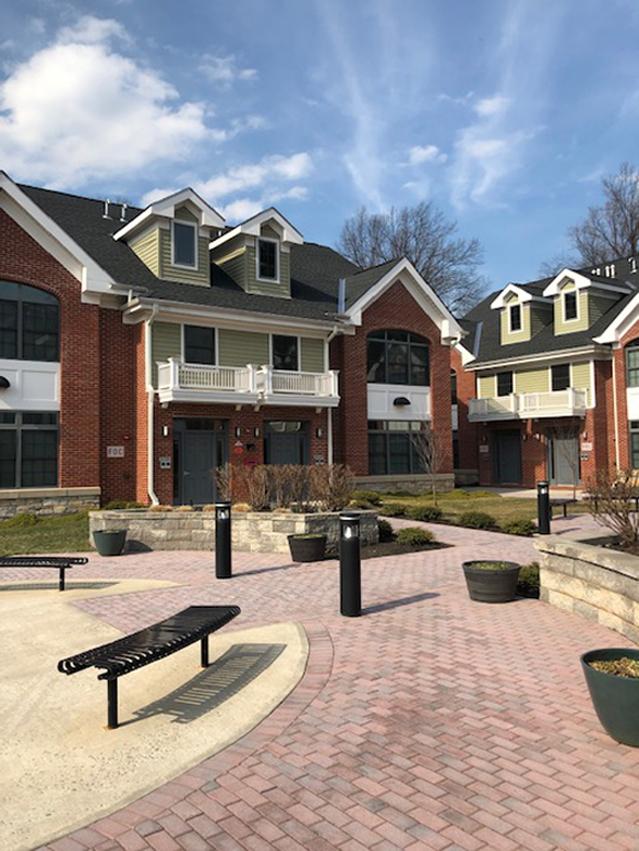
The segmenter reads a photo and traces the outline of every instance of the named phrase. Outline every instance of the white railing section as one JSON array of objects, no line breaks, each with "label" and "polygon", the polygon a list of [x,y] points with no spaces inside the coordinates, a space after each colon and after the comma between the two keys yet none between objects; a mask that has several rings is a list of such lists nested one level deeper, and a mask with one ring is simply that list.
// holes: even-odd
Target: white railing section
[{"label": "white railing section", "polygon": [[277,370],[265,365],[258,369],[257,374],[258,390],[266,396],[277,395],[294,395],[314,397],[336,397],[338,393],[337,372],[332,370],[323,373],[300,372]]},{"label": "white railing section", "polygon": [[169,358],[167,362],[158,362],[158,391],[165,397],[175,391],[201,391],[204,397],[207,393],[229,393],[262,394],[265,398],[275,396],[296,396],[312,398],[338,398],[338,375],[336,371],[328,371],[324,373],[298,372],[274,370],[270,365],[258,367],[251,365],[240,367],[213,366],[183,363],[177,358]]},{"label": "white railing section", "polygon": [[581,413],[586,410],[588,402],[587,391],[571,388],[559,391],[511,394],[507,396],[471,399],[469,403],[469,418],[474,419],[507,418],[524,418],[533,416],[554,415],[570,415],[574,413]]}]

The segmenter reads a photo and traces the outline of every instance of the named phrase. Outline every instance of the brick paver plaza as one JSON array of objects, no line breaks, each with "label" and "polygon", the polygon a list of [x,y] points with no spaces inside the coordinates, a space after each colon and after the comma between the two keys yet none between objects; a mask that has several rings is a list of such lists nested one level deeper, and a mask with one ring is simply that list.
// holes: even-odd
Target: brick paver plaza
[{"label": "brick paver plaza", "polygon": [[243,613],[229,629],[287,620],[302,622],[309,638],[310,654],[305,678],[279,708],[242,740],[133,803],[49,846],[58,851],[80,851],[87,848],[167,851],[217,849],[338,849],[357,851],[405,848],[466,849],[639,849],[639,751],[615,744],[603,733],[592,710],[578,662],[579,654],[588,648],[624,644],[615,633],[532,599],[496,607],[469,602],[459,564],[470,557],[505,557],[527,563],[535,557],[529,540],[437,527],[439,539],[457,540],[453,548],[363,562],[364,617],[352,620],[338,616],[337,562],[291,567],[286,557],[236,554],[234,580],[219,583],[213,576],[210,553],[148,553],[115,559],[92,558],[89,567],[73,571],[73,577],[141,577],[171,579],[182,585],[120,596],[80,600],[76,604],[126,632],[193,603],[240,603]]}]

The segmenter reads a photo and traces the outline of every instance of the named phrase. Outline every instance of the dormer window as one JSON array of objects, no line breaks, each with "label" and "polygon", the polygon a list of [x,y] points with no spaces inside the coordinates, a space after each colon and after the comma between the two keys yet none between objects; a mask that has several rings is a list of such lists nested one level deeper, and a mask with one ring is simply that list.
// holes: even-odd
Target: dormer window
[{"label": "dormer window", "polygon": [[196,225],[182,221],[174,220],[172,223],[172,265],[190,268],[197,268],[197,230]]},{"label": "dormer window", "polygon": [[279,257],[278,244],[277,240],[263,238],[259,238],[257,242],[257,277],[259,280],[279,282]]},{"label": "dormer window", "polygon": [[516,332],[521,330],[522,326],[521,305],[517,304],[514,304],[509,306],[509,322],[510,332]]},{"label": "dormer window", "polygon": [[578,311],[577,292],[565,292],[562,297],[563,299],[563,316],[565,322],[576,320],[578,317]]}]

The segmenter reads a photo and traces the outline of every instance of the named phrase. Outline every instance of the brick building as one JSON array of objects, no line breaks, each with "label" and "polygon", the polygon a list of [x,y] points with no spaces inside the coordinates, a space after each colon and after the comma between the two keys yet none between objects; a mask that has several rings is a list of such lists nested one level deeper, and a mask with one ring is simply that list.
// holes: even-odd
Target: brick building
[{"label": "brick building", "polygon": [[215,469],[223,463],[347,463],[361,480],[379,489],[424,486],[412,435],[430,421],[441,442],[438,474],[444,487],[453,485],[453,437],[451,429],[451,347],[462,338],[463,329],[408,261],[398,260],[362,271],[329,247],[307,242],[286,218],[272,207],[233,228],[193,190],[187,189],[140,209],[17,184],[0,171],[0,503],[17,507],[117,500],[202,504],[215,499]]},{"label": "brick building", "polygon": [[[487,297],[461,321],[466,334],[452,359],[458,382],[458,406],[461,413],[460,431],[467,431],[469,449],[462,466],[470,465],[475,457],[476,480],[485,485],[495,484],[533,486],[539,478],[560,486],[580,485],[600,471],[639,467],[639,277],[635,259],[618,259],[598,269],[562,270],[557,276],[523,284],[511,284]],[[474,441],[469,430],[475,428]]]}]

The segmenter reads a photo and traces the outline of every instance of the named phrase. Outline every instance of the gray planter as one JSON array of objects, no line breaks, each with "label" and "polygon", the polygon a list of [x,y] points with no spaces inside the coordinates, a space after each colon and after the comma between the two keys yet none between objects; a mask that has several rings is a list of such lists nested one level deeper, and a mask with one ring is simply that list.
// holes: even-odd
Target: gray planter
[{"label": "gray planter", "polygon": [[292,560],[295,562],[314,562],[324,560],[326,551],[327,536],[322,534],[297,535],[293,534],[288,536],[288,541]]},{"label": "gray planter", "polygon": [[97,530],[92,533],[97,552],[102,556],[119,556],[123,551],[126,540],[127,530]]},{"label": "gray planter", "polygon": [[609,661],[626,657],[639,660],[639,650],[628,648],[607,648],[592,650],[582,655],[581,664],[594,708],[601,724],[607,733],[617,742],[634,747],[639,747],[639,679],[621,677],[594,669],[588,663],[594,661]]},{"label": "gray planter", "polygon": [[471,600],[489,603],[501,603],[513,601],[516,597],[516,591],[520,565],[515,563],[502,561],[494,563],[501,564],[509,564],[506,568],[500,567],[493,570],[475,567],[479,563],[486,564],[491,560],[477,560],[462,563],[463,569],[469,594]]}]

